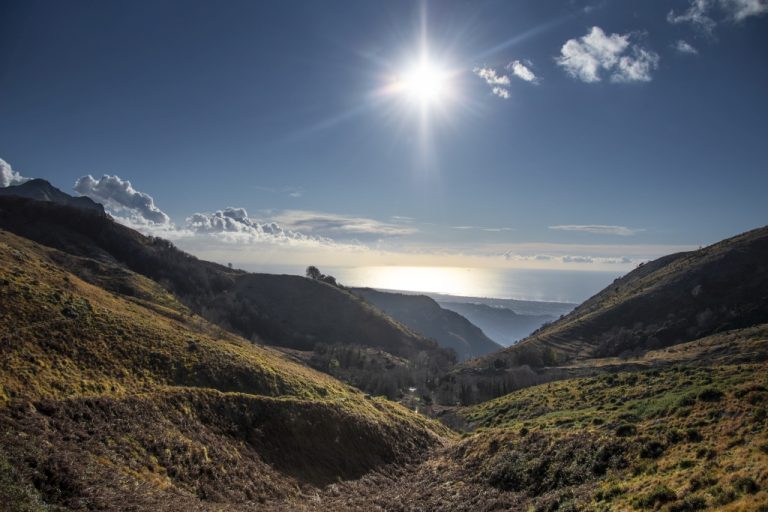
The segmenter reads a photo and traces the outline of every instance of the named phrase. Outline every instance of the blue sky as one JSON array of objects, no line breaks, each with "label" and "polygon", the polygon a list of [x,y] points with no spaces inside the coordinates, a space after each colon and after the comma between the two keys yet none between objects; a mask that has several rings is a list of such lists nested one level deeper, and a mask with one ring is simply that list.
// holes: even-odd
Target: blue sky
[{"label": "blue sky", "polygon": [[[768,6],[763,0],[633,1],[470,1],[304,2],[283,0],[251,2],[136,1],[0,2],[0,153],[7,176],[44,177],[65,191],[82,193],[106,203],[124,222],[167,237],[199,255],[241,264],[312,263],[504,266],[626,270],[651,257],[712,242],[764,224],[767,216]],[[447,93],[424,104],[392,85],[404,78],[425,47]]]}]

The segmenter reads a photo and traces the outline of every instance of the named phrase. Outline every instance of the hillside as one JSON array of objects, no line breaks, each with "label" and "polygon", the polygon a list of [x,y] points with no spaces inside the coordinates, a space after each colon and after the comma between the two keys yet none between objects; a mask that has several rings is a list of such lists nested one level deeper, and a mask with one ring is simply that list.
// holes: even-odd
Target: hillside
[{"label": "hillside", "polygon": [[257,506],[261,503],[281,503],[330,482],[360,477],[368,472],[418,459],[448,436],[446,429],[383,399],[372,398],[325,375],[292,362],[279,353],[230,334],[195,315],[154,282],[127,270],[114,275],[112,263],[79,259],[94,280],[126,291],[117,293],[82,280],[60,263],[78,258],[0,230],[0,458],[0,499],[20,510],[47,510],[49,505],[67,510],[98,509],[220,510],[229,504]]},{"label": "hillside", "polygon": [[379,291],[369,288],[354,288],[350,290],[414,331],[435,340],[443,347],[453,349],[460,360],[474,358],[501,349],[500,345],[486,336],[482,330],[458,313],[443,308],[431,298],[423,295],[403,294]]},{"label": "hillside", "polygon": [[585,359],[621,356],[626,357],[704,337],[711,334],[768,322],[768,226],[741,234],[697,251],[669,255],[642,265],[600,292],[557,321],[542,328],[515,346],[498,353],[470,362],[470,366],[479,368],[510,367],[525,364],[536,366],[551,366]]},{"label": "hillside", "polygon": [[[317,346],[356,346],[381,350],[409,361],[414,371],[445,369],[453,363],[454,356],[450,351],[440,348],[437,343],[415,333],[341,287],[297,276],[253,274],[202,261],[177,249],[165,240],[144,236],[98,213],[70,206],[15,197],[0,197],[0,227],[63,251],[69,255],[109,263],[121,273],[120,267],[143,275],[161,284],[195,313],[250,340],[311,352]],[[87,266],[62,257],[60,263],[85,280],[92,279]]]},{"label": "hillside", "polygon": [[[292,510],[310,511],[396,510],[401,511],[440,510],[459,512],[502,510],[589,511],[760,511],[768,510],[768,368],[765,362],[740,364],[723,361],[716,365],[695,367],[675,366],[645,371],[620,372],[596,377],[563,380],[520,390],[489,402],[454,411],[453,423],[465,430],[461,440],[446,445],[423,463],[402,468],[395,476],[370,473],[359,480],[345,482],[320,492],[314,502],[293,503]],[[768,349],[768,337],[760,342],[762,352]]]},{"label": "hillside", "polygon": [[523,315],[504,307],[495,307],[480,303],[460,302],[440,303],[444,309],[452,310],[466,318],[478,326],[493,339],[504,346],[509,346],[524,338],[546,323],[554,321],[556,317],[548,315]]}]

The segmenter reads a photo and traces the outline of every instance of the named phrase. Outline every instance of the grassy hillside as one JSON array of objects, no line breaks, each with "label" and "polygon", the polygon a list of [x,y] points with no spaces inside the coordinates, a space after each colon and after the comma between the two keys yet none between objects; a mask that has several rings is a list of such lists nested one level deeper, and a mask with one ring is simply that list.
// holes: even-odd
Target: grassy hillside
[{"label": "grassy hillside", "polygon": [[[356,478],[372,470],[416,459],[449,435],[446,429],[385,400],[369,397],[328,376],[291,361],[278,352],[251,344],[195,316],[154,282],[132,272],[112,273],[112,263],[89,260],[88,272],[94,282],[104,282],[107,289],[82,281],[59,263],[73,257],[0,230],[0,494],[5,503],[25,503],[29,510],[45,510],[48,504],[70,510],[119,509],[220,510],[224,505],[282,501],[332,481]],[[129,290],[119,294],[109,289]]]},{"label": "grassy hillside", "polygon": [[539,330],[517,345],[502,352],[471,362],[471,366],[480,367],[528,365],[549,366],[573,360],[619,356],[629,357],[648,351],[700,338],[711,334],[768,322],[768,226],[734,237],[694,252],[670,255],[645,264],[621,278],[556,322]]},{"label": "grassy hillside", "polygon": [[114,273],[135,272],[160,283],[192,311],[225,329],[233,331],[250,340],[311,352],[318,344],[374,348],[407,360],[419,368],[432,367],[444,370],[454,362],[454,355],[433,341],[415,333],[341,287],[296,276],[253,274],[202,261],[177,249],[167,241],[144,236],[101,215],[73,207],[15,197],[0,197],[0,227],[43,244],[60,249],[64,254],[57,262],[85,280],[119,293],[131,293],[130,287],[123,287],[117,278],[106,282],[91,271],[92,261],[111,266]]},{"label": "grassy hillside", "polygon": [[358,481],[349,481],[319,495],[319,504],[304,504],[296,510],[449,510],[453,511],[502,510],[560,511],[764,511],[768,508],[768,369],[764,363],[693,368],[679,367],[566,380],[524,389],[495,400],[457,411],[469,430],[462,440],[447,446],[423,464],[403,469],[394,480],[371,474]]},{"label": "grassy hillside", "polygon": [[442,308],[436,301],[424,295],[404,294],[378,291],[368,288],[353,288],[353,292],[403,324],[417,332],[435,340],[443,347],[453,349],[461,360],[477,357],[503,348],[484,334],[482,330],[458,313]]}]

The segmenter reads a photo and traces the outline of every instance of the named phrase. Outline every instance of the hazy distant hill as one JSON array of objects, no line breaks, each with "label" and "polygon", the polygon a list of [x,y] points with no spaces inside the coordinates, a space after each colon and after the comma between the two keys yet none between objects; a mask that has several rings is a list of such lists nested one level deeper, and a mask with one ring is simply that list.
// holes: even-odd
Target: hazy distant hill
[{"label": "hazy distant hill", "polygon": [[499,353],[471,362],[472,366],[513,366],[521,364],[548,365],[574,360],[635,354],[703,337],[715,333],[768,322],[768,227],[763,227],[728,239],[697,251],[669,255],[642,265],[603,290],[554,323],[543,328],[518,344]]},{"label": "hazy distant hill", "polygon": [[466,318],[479,327],[493,339],[502,345],[507,346],[512,345],[546,323],[554,320],[558,317],[547,315],[522,315],[504,307],[496,307],[479,303],[457,302],[445,302],[439,304],[445,309],[454,311]]},{"label": "hazy distant hill", "polygon": [[40,201],[52,202],[58,204],[72,206],[83,209],[95,211],[104,214],[104,210],[103,206],[87,197],[74,197],[54,187],[48,181],[41,179],[33,179],[22,184],[4,188],[0,188],[0,196],[14,196],[23,197]]},{"label": "hazy distant hill", "polygon": [[405,325],[417,332],[436,340],[441,346],[453,349],[461,360],[477,357],[503,348],[484,334],[482,330],[458,313],[443,308],[432,299],[424,295],[403,294],[379,291],[369,288],[351,288],[352,291]]}]

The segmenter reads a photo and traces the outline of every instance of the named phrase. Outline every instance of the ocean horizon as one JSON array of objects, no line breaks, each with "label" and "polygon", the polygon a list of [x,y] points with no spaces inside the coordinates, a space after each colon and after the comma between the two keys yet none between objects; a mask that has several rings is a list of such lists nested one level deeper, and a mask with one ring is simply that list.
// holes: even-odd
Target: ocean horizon
[{"label": "ocean horizon", "polygon": [[[440,294],[464,297],[523,300],[527,301],[581,303],[610,284],[625,273],[617,271],[599,271],[532,269],[502,269],[496,268],[385,266],[333,267],[320,267],[323,273],[334,276],[340,284],[355,287],[368,287],[386,290]],[[256,265],[243,268],[248,271],[277,274],[304,275],[306,267],[295,265]]]}]

